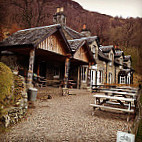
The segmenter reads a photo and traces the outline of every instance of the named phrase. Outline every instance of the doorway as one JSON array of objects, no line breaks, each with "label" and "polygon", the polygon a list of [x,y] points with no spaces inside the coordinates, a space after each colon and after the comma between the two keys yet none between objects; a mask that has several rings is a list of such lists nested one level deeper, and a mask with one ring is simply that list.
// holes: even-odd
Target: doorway
[{"label": "doorway", "polygon": [[95,70],[91,70],[91,86],[94,85],[96,85],[96,71]]}]

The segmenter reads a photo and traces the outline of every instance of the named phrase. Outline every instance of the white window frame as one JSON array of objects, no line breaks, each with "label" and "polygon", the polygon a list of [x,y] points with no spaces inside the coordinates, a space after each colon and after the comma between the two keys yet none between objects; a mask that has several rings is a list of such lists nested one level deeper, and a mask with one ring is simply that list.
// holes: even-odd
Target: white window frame
[{"label": "white window frame", "polygon": [[130,75],[130,73],[128,73],[127,78],[127,84],[131,84]]},{"label": "white window frame", "polygon": [[120,84],[126,84],[126,77],[124,76],[120,76]]},{"label": "white window frame", "polygon": [[108,80],[109,84],[112,84],[112,73],[109,72],[109,79],[108,77],[109,81]]},{"label": "white window frame", "polygon": [[99,83],[102,83],[103,81],[103,71],[101,69],[99,72]]},{"label": "white window frame", "polygon": [[111,67],[112,65],[113,59],[113,55],[114,54],[110,53],[110,60],[111,60],[109,64]]}]

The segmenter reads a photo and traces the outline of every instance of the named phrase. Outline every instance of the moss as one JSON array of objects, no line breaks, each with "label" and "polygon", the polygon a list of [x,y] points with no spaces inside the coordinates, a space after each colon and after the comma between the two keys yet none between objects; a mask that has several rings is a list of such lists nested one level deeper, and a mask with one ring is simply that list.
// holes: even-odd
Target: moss
[{"label": "moss", "polygon": [[13,79],[13,74],[10,68],[4,64],[5,63],[0,62],[0,108],[3,106],[4,107],[10,104],[11,102],[12,97],[13,93],[13,88],[14,84]]}]

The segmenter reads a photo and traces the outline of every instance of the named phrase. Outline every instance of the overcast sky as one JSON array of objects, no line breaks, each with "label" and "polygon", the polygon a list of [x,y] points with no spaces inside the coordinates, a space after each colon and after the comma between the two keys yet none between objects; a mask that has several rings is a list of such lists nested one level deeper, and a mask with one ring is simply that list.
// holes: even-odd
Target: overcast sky
[{"label": "overcast sky", "polygon": [[142,0],[73,0],[79,3],[83,6],[83,8],[91,11],[95,11],[100,13],[114,16],[122,16],[123,18],[132,17],[142,17]]}]

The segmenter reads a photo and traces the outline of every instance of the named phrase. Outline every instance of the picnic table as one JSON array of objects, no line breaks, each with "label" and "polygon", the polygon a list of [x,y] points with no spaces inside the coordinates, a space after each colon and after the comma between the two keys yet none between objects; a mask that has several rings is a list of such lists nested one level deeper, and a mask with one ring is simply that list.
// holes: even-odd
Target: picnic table
[{"label": "picnic table", "polygon": [[[127,120],[128,121],[129,121],[130,113],[134,113],[134,109],[131,109],[136,106],[134,105],[132,105],[135,100],[136,99],[130,98],[119,97],[113,96],[108,96],[104,94],[96,94],[92,96],[96,98],[95,99],[94,104],[90,104],[92,107],[93,105],[94,111],[97,108],[101,108],[99,109],[103,108],[106,109],[119,111],[123,112],[127,112],[128,113]],[[105,104],[108,104],[115,105],[115,108],[114,106],[109,106]],[[117,104],[118,107],[116,107]]]},{"label": "picnic table", "polygon": [[[97,108],[102,109],[100,108],[114,110],[123,112],[127,112],[128,114],[127,121],[129,121],[129,119],[130,113],[134,113],[135,111],[136,105],[136,101],[137,93],[126,92],[126,91],[121,89],[121,90],[115,88],[109,89],[105,88],[101,88],[100,91],[100,93],[94,93],[93,97],[95,98],[94,104],[89,104],[95,109]],[[110,105],[112,106],[109,106]]]}]

